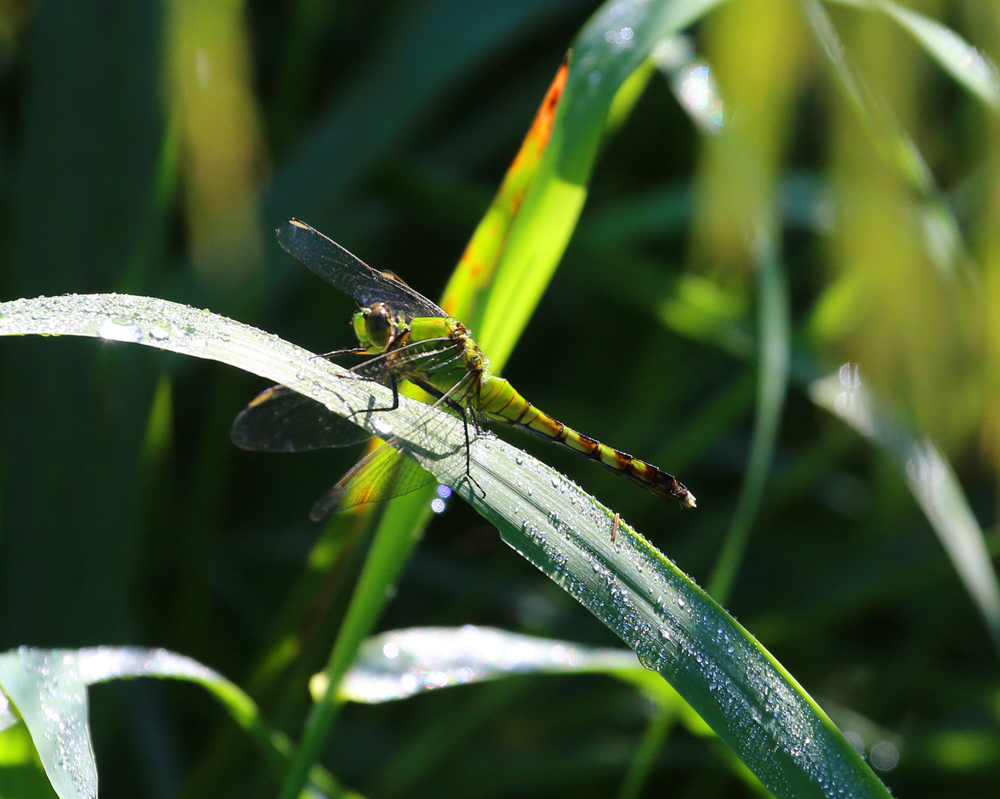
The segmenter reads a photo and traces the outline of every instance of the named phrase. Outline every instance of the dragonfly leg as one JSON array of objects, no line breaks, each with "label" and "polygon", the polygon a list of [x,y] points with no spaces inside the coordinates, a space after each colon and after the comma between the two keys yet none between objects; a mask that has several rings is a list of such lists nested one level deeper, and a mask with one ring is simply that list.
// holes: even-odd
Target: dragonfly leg
[{"label": "dragonfly leg", "polygon": [[419,378],[410,377],[411,381],[429,393],[439,397],[432,407],[436,407],[443,404],[462,418],[465,441],[466,459],[466,477],[470,484],[485,498],[487,493],[471,474],[471,440],[469,429],[471,423],[477,435],[481,430],[475,416],[465,404],[455,398],[470,390],[470,383],[476,376],[474,372],[470,371],[444,393],[440,393],[434,386]]},{"label": "dragonfly leg", "polygon": [[365,355],[369,354],[367,348],[347,348],[314,355],[313,357],[326,359],[343,355]]},{"label": "dragonfly leg", "polygon": [[[461,403],[449,399],[447,403],[451,408],[460,414],[462,419],[465,438],[466,460],[466,478],[470,483],[481,495],[485,500],[486,492],[471,474],[471,441],[469,432],[470,422],[468,409],[464,407]],[[472,424],[475,425],[477,432],[480,429],[473,419]]]},{"label": "dragonfly leg", "polygon": [[[367,408],[363,410],[352,411],[343,418],[349,419],[353,416],[358,415],[363,413],[368,414],[379,412],[394,411],[399,408],[399,394],[397,382],[395,375],[389,374],[389,387],[392,391],[393,395],[393,402],[391,406],[380,408]],[[361,376],[358,379],[373,381],[375,379]]]}]

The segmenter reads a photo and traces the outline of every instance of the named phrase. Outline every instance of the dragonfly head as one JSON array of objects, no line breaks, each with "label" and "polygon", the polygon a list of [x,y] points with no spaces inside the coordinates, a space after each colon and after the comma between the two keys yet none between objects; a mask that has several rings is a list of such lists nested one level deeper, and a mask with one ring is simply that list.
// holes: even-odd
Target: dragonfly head
[{"label": "dragonfly head", "polygon": [[397,337],[398,333],[399,323],[389,307],[383,303],[375,303],[371,307],[360,310],[354,316],[353,325],[355,333],[361,345],[371,353],[383,353]]}]

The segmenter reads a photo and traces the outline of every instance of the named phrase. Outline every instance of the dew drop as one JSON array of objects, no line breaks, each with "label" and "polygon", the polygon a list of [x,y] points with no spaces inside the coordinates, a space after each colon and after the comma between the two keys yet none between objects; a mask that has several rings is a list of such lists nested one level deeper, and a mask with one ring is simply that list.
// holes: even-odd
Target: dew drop
[{"label": "dew drop", "polygon": [[135,326],[117,323],[111,320],[106,320],[99,327],[99,335],[106,340],[110,340],[136,343],[142,341],[143,337],[141,330]]}]

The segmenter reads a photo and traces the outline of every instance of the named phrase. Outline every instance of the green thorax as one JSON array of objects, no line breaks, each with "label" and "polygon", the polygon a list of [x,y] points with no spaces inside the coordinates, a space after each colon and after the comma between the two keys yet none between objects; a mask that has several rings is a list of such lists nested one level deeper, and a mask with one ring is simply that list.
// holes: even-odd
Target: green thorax
[{"label": "green thorax", "polygon": [[362,349],[369,354],[385,356],[387,370],[394,372],[398,378],[410,380],[432,388],[443,395],[464,379],[470,387],[486,377],[487,362],[468,330],[461,322],[452,318],[440,317],[416,317],[408,320],[404,315],[394,313],[384,304],[378,303],[356,313],[352,324]]}]

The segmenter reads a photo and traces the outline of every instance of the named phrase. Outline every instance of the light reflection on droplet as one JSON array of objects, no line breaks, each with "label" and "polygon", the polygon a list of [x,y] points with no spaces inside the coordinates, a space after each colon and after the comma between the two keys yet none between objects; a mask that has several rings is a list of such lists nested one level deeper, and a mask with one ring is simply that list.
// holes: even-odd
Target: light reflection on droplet
[{"label": "light reflection on droplet", "polygon": [[437,488],[437,493],[439,497],[443,499],[447,499],[451,497],[454,491],[448,486],[443,484],[439,484]]},{"label": "light reflection on droplet", "polygon": [[135,343],[142,341],[143,337],[141,330],[135,326],[119,324],[111,320],[106,320],[100,326],[98,331],[100,336],[105,339],[119,341]]},{"label": "light reflection on droplet", "polygon": [[900,757],[899,751],[895,745],[888,741],[880,741],[873,746],[869,754],[869,761],[874,768],[884,771],[891,770],[898,764]]},{"label": "light reflection on droplet", "polygon": [[619,29],[608,30],[605,34],[605,40],[610,44],[616,52],[621,52],[634,46],[633,37],[634,39],[634,32],[632,28],[626,26]]},{"label": "light reflection on droplet", "polygon": [[906,472],[909,479],[915,482],[929,486],[937,485],[942,481],[944,474],[944,466],[935,451],[924,448],[915,448],[916,451],[913,456],[906,461]]},{"label": "light reflection on droplet", "polygon": [[839,370],[839,378],[842,384],[846,387],[854,389],[859,388],[862,383],[859,364],[854,364],[849,362],[842,365]]},{"label": "light reflection on droplet", "polygon": [[673,86],[675,94],[693,119],[708,132],[717,133],[722,129],[724,122],[724,106],[708,66],[694,62],[682,68],[674,75]]},{"label": "light reflection on droplet", "polygon": [[442,498],[436,498],[431,501],[430,506],[433,513],[438,514],[443,513],[447,508],[447,503]]},{"label": "light reflection on droplet", "polygon": [[838,381],[846,390],[838,393],[834,399],[833,409],[836,413],[854,426],[865,435],[872,435],[874,431],[874,425],[871,415],[868,397],[862,385],[862,379],[859,364],[849,362],[842,365],[838,371]]}]

